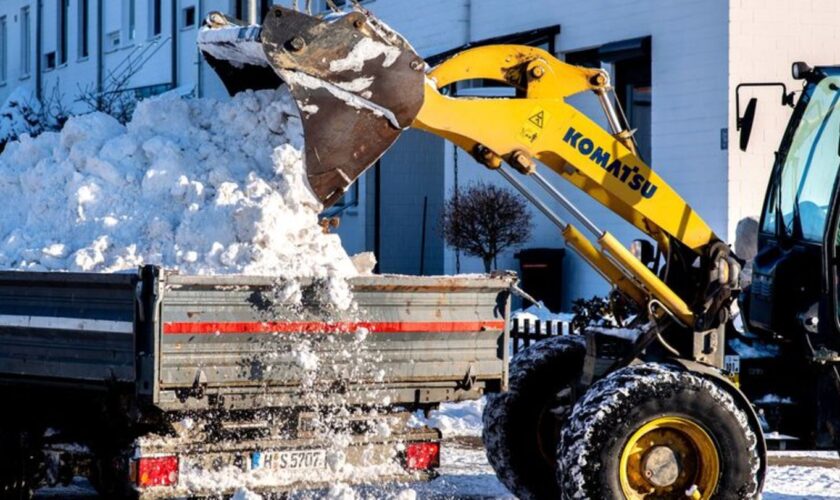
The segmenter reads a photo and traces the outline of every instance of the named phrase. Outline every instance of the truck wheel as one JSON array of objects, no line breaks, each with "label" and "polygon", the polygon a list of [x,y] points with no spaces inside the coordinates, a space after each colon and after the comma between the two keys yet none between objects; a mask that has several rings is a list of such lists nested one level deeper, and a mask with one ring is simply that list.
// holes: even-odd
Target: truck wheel
[{"label": "truck wheel", "polygon": [[621,369],[594,384],[576,405],[563,432],[558,453],[558,482],[566,498],[630,499],[655,498],[740,499],[757,497],[762,480],[757,435],[750,427],[747,415],[736,403],[732,396],[710,379],[683,369],[660,364],[642,364]]},{"label": "truck wheel", "polygon": [[483,413],[483,439],[488,459],[499,479],[512,493],[522,500],[557,498],[559,493],[556,481],[556,451],[562,425],[573,404],[571,386],[578,378],[582,367],[585,351],[582,339],[574,337],[551,337],[535,344],[516,356],[510,366],[510,391],[490,397]]},{"label": "truck wheel", "polygon": [[35,475],[30,472],[33,466],[28,449],[24,445],[23,436],[18,432],[0,432],[0,472],[0,500],[22,500],[31,498]]}]

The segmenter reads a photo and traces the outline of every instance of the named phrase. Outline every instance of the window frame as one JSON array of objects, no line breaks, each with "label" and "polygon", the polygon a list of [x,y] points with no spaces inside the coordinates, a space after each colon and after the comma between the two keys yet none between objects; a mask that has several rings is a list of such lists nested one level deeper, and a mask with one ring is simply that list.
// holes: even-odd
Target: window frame
[{"label": "window frame", "polygon": [[[181,30],[185,31],[196,28],[197,24],[197,20],[198,14],[196,5],[188,5],[181,8],[181,20],[180,24]],[[188,17],[189,19],[188,12],[191,16],[191,23],[187,25]]]},{"label": "window frame", "polygon": [[57,41],[55,53],[55,67],[60,67],[66,65],[68,61],[69,43],[69,20],[70,0],[55,0],[58,3],[56,12],[57,16]]},{"label": "window frame", "polygon": [[5,85],[8,78],[8,31],[7,16],[0,16],[0,85]]},{"label": "window frame", "polygon": [[78,42],[77,53],[78,60],[85,60],[89,58],[90,54],[90,0],[78,0],[78,11],[77,15],[78,19]]},{"label": "window frame", "polygon": [[162,14],[162,0],[149,0],[149,38],[161,37],[163,29]]},{"label": "window frame", "polygon": [[32,71],[32,44],[31,10],[29,4],[21,8],[20,13],[21,19],[20,42],[21,57],[20,72],[20,79],[30,78]]},{"label": "window frame", "polygon": [[[767,190],[768,194],[763,202],[759,228],[759,233],[764,237],[806,245],[817,246],[824,244],[823,239],[806,238],[803,232],[797,216],[790,232],[786,226],[784,214],[782,210],[782,182],[786,165],[794,139],[811,101],[815,89],[824,79],[818,82],[807,85],[795,107],[786,129],[776,156]],[[832,230],[827,224],[831,224],[831,216],[827,213],[822,235],[826,235]],[[768,227],[771,211],[775,214],[772,226]],[[829,213],[833,210],[832,206],[836,203],[833,198],[829,202]],[[830,73],[826,77],[838,77],[840,74]],[[840,178],[840,170],[838,170],[836,178]]]}]

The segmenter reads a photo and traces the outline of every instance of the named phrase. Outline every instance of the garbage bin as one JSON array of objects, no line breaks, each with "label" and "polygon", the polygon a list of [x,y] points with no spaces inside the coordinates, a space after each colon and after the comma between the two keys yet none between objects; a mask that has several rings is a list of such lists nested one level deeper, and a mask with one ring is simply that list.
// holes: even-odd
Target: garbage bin
[{"label": "garbage bin", "polygon": [[[562,304],[562,267],[565,251],[561,248],[534,248],[522,250],[514,255],[520,263],[521,288],[535,299],[541,301],[552,312],[561,312]],[[530,301],[524,299],[524,307],[531,306]]]}]

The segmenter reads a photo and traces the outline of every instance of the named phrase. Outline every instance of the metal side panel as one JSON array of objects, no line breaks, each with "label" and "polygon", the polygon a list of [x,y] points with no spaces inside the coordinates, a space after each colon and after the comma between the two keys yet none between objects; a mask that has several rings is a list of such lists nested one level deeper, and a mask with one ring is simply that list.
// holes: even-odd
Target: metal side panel
[{"label": "metal side panel", "polygon": [[115,381],[133,382],[135,376],[134,359],[135,295],[138,278],[136,274],[103,275],[98,274],[15,272],[0,272],[0,378],[49,382],[82,381],[96,384]]},{"label": "metal side panel", "polygon": [[169,276],[163,296],[160,330],[161,340],[160,375],[161,402],[183,400],[190,395],[224,394],[241,396],[249,387],[260,394],[297,391],[302,382],[334,388],[366,387],[394,395],[403,402],[419,402],[423,389],[436,389],[450,394],[456,390],[473,391],[482,383],[502,384],[504,367],[502,350],[509,285],[506,279],[472,278],[430,278],[385,276],[352,279],[355,304],[352,311],[338,312],[318,300],[324,285],[316,282],[303,284],[303,306],[296,308],[276,299],[284,284],[260,278],[197,278]]}]

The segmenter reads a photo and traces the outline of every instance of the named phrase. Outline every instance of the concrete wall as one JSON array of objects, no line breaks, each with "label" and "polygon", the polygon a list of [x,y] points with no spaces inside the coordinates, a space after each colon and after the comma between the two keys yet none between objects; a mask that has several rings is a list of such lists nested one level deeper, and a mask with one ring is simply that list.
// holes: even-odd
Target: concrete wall
[{"label": "concrete wall", "polygon": [[790,69],[792,61],[804,61],[813,66],[840,64],[840,29],[837,24],[840,17],[840,3],[835,0],[811,0],[793,3],[782,0],[764,0],[758,9],[753,0],[730,0],[729,117],[729,133],[730,137],[728,198],[730,208],[727,228],[730,241],[734,241],[735,227],[743,217],[760,214],[769,177],[774,161],[774,153],[778,148],[792,109],[780,105],[781,90],[777,88],[759,89],[745,89],[742,93],[742,111],[751,97],[758,97],[757,113],[748,152],[738,150],[738,133],[736,129],[735,87],[741,82],[784,82],[788,87],[788,91],[801,90],[803,84],[792,79]]}]

